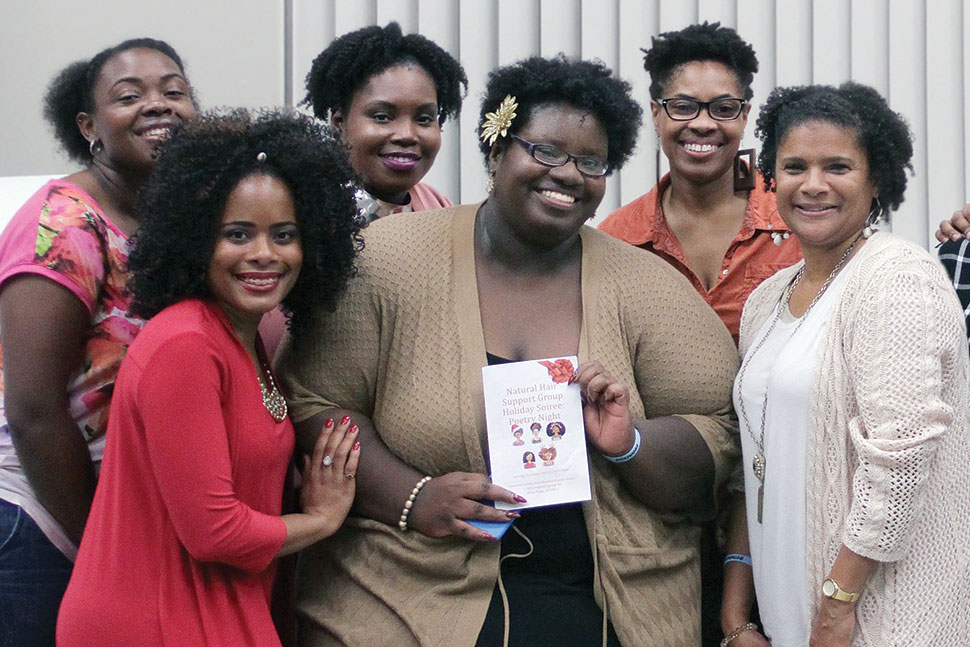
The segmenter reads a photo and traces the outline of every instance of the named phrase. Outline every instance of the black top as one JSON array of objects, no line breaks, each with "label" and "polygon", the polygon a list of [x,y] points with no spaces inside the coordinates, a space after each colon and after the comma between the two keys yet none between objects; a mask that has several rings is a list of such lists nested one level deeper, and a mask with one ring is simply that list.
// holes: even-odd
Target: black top
[{"label": "black top", "polygon": [[[587,647],[601,645],[603,614],[593,597],[594,562],[581,504],[575,503],[521,510],[521,515],[503,537],[501,544],[501,576],[509,603],[510,625],[510,646],[555,645],[559,647]],[[477,647],[502,646],[504,631],[504,613],[500,590],[496,584],[486,618],[477,642]],[[620,647],[611,623],[608,627],[608,647]],[[488,353],[489,366],[511,361]],[[529,540],[533,546],[530,554]]]}]

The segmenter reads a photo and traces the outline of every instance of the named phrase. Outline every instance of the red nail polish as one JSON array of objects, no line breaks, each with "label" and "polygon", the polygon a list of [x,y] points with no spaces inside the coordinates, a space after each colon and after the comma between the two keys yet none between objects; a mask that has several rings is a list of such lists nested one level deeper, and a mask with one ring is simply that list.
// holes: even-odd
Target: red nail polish
[{"label": "red nail polish", "polygon": [[349,416],[344,416],[341,421],[341,424],[347,424],[350,420]]},{"label": "red nail polish", "polygon": [[520,503],[526,503],[527,499],[524,497],[520,495],[514,494],[516,495],[513,495],[515,500]]},{"label": "red nail polish", "polygon": [[356,424],[355,424],[350,427],[349,432],[350,434],[354,434],[358,432],[359,428]]},{"label": "red nail polish", "polygon": [[490,534],[486,532],[482,532],[481,536],[483,540],[490,541],[497,541],[497,538]]},{"label": "red nail polish", "polygon": [[354,445],[352,446],[352,450],[359,450],[360,448],[360,443],[359,441],[355,441]]},{"label": "red nail polish", "polygon": [[334,426],[334,422],[332,418],[327,420],[324,427],[329,429],[333,427]]}]

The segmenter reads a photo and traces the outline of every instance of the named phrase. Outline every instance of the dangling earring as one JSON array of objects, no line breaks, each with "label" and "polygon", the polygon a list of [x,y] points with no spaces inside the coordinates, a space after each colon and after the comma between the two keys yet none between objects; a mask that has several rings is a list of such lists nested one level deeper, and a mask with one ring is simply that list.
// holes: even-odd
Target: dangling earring
[{"label": "dangling earring", "polygon": [[96,153],[102,151],[103,147],[98,139],[95,138],[89,141],[89,151],[92,158],[95,157]]},{"label": "dangling earring", "polygon": [[655,185],[659,187],[660,180],[661,176],[660,174],[661,160],[661,151],[660,138],[659,133],[655,133],[656,138],[655,139],[656,146],[655,151]]},{"label": "dangling earring", "polygon": [[[738,151],[735,157],[733,165],[733,183],[735,192],[753,190],[755,186],[754,159],[754,149],[749,148]],[[776,241],[776,244],[781,244]],[[746,164],[744,159],[746,157]]]},{"label": "dangling earring", "polygon": [[882,217],[883,213],[881,204],[877,195],[874,199],[875,204],[871,209],[868,215],[865,226],[862,231],[862,238],[869,239],[875,231],[879,231],[874,227]]},{"label": "dangling earring", "polygon": [[495,183],[495,171],[490,169],[488,176],[486,186],[486,191],[489,195],[493,192]]}]

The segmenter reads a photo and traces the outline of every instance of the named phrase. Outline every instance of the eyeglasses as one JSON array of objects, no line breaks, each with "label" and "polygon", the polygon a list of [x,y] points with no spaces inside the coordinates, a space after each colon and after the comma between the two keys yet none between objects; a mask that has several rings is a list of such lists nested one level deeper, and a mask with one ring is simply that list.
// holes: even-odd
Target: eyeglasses
[{"label": "eyeglasses", "polygon": [[706,109],[711,118],[718,121],[730,121],[738,118],[747,102],[743,99],[731,97],[726,97],[707,102],[703,102],[687,98],[678,98],[662,99],[660,103],[669,117],[673,120],[680,121],[690,121],[699,115],[702,108]]},{"label": "eyeglasses", "polygon": [[602,177],[609,173],[609,166],[606,160],[593,156],[577,156],[566,152],[551,144],[533,143],[513,134],[512,138],[520,143],[536,161],[546,166],[553,167],[562,167],[570,161],[574,161],[578,171],[585,176],[592,177]]}]

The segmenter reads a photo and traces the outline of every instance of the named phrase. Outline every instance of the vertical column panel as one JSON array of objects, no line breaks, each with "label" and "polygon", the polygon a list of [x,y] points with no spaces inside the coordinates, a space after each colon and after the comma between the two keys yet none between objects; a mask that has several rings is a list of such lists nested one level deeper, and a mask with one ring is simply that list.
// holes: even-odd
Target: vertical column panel
[{"label": "vertical column panel", "polygon": [[562,52],[571,57],[578,57],[581,53],[581,23],[582,9],[580,0],[540,0],[539,9],[540,45],[539,49],[540,55],[548,57]]},{"label": "vertical column panel", "polygon": [[962,56],[957,55],[964,45],[961,32],[963,24],[961,0],[936,0],[926,5],[926,95],[924,105],[929,108],[926,116],[927,208],[922,223],[930,240],[938,222],[947,217],[964,203],[965,153],[955,143],[964,141],[966,113],[963,86],[964,73]]},{"label": "vertical column panel", "polygon": [[697,18],[698,22],[708,21],[709,22],[718,22],[725,27],[736,28],[737,24],[737,11],[736,0],[698,0],[697,5]]},{"label": "vertical column panel", "polygon": [[697,0],[661,0],[659,3],[659,25],[660,32],[678,30],[691,24],[698,22],[698,11]]},{"label": "vertical column panel", "polygon": [[398,22],[404,33],[418,32],[418,0],[375,0],[376,24],[383,26],[392,21]]},{"label": "vertical column panel", "polygon": [[[579,9],[579,17],[581,28],[581,41],[580,56],[585,59],[598,59],[602,61],[619,76],[623,78],[619,71],[619,41],[618,37],[619,21],[619,0],[583,0]],[[593,223],[599,221],[620,206],[620,171],[612,174],[606,179],[606,191]],[[635,95],[640,101],[641,97]]]},{"label": "vertical column panel", "polygon": [[754,135],[755,125],[760,111],[760,107],[776,84],[776,42],[775,27],[776,23],[775,6],[772,0],[742,1],[738,5],[738,34],[753,46],[759,62],[759,70],[753,81],[752,88],[753,92],[752,105],[748,118],[748,125],[741,146],[760,149],[759,142]]},{"label": "vertical column panel", "polygon": [[539,54],[540,50],[540,0],[498,0],[498,65],[504,65],[520,59]]},{"label": "vertical column panel", "polygon": [[334,22],[335,26],[335,34],[338,35],[358,29],[365,26],[377,23],[377,13],[375,0],[335,0]]},{"label": "vertical column panel", "polygon": [[457,128],[460,142],[460,189],[458,195],[448,196],[455,202],[470,203],[485,199],[486,172],[478,146],[476,131],[481,97],[484,91],[487,73],[498,64],[498,3],[494,0],[462,0],[459,9],[459,33],[460,59],[469,79],[469,90]]},{"label": "vertical column panel", "polygon": [[637,151],[627,163],[620,175],[619,182],[620,188],[619,204],[625,204],[645,193],[654,185],[656,176],[656,140],[650,112],[649,77],[643,67],[643,49],[650,49],[652,36],[659,33],[659,10],[657,0],[619,0],[620,19],[619,24],[618,73],[632,84],[635,97],[644,108],[644,124],[640,132]]},{"label": "vertical column panel", "polygon": [[850,78],[872,86],[888,97],[889,89],[889,0],[853,0],[851,6],[851,18],[850,33],[851,45]]},{"label": "vertical column panel", "polygon": [[[459,4],[451,0],[419,0],[416,5],[416,30],[439,45],[457,59],[459,55]],[[442,130],[442,141],[441,148],[435,163],[425,178],[425,182],[429,183],[457,203],[460,192],[460,138],[459,127],[460,121],[456,118],[445,123]]]},{"label": "vertical column panel", "polygon": [[850,41],[851,5],[842,0],[814,0],[812,11],[812,42],[811,46],[812,68],[812,83],[829,84],[836,85],[850,78],[851,45]]},{"label": "vertical column panel", "polygon": [[292,57],[291,80],[294,104],[298,105],[305,95],[305,79],[313,60],[331,41],[335,36],[335,22],[334,18],[335,6],[334,0],[293,0],[292,17],[292,41],[289,45]]},{"label": "vertical column panel", "polygon": [[790,0],[778,6],[775,23],[776,61],[776,85],[781,86],[810,84],[813,76],[812,65],[812,9],[811,0]]},{"label": "vertical column panel", "polygon": [[927,168],[926,77],[926,28],[924,5],[906,0],[890,0],[889,23],[889,101],[894,110],[901,112],[909,121],[914,137],[913,166],[917,174],[909,180],[905,202],[893,216],[892,230],[925,247],[928,241],[925,227],[927,203]]}]

